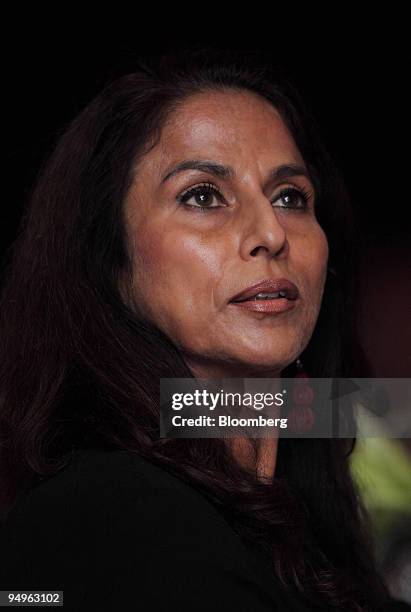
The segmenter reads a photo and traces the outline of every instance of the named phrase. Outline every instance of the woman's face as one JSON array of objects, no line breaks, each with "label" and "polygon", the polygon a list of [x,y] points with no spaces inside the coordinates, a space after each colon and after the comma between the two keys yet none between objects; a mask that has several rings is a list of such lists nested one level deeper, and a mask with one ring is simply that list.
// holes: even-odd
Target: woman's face
[{"label": "woman's face", "polygon": [[[300,354],[310,339],[318,316],[325,282],[328,253],[327,239],[314,214],[314,186],[307,175],[304,161],[290,133],[276,110],[264,99],[250,92],[231,91],[194,94],[170,115],[157,144],[139,160],[125,204],[125,217],[134,271],[133,298],[141,314],[155,324],[178,345],[186,362],[196,377],[276,376]],[[258,312],[229,302],[236,294],[264,279],[287,279],[297,286],[299,295],[290,309],[279,312]],[[276,177],[275,172],[282,166],[301,167],[294,172],[286,168]],[[193,161],[207,162],[209,167],[193,168]],[[281,196],[281,192],[288,188],[293,190]],[[309,194],[304,208],[304,192]],[[179,170],[178,164],[188,162]]]}]

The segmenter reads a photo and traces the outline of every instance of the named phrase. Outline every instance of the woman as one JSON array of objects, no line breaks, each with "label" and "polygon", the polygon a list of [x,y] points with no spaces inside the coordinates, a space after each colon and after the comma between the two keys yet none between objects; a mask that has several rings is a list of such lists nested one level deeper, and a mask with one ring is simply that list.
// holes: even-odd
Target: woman
[{"label": "woman", "polygon": [[[376,570],[360,504],[349,475],[348,456],[353,444],[340,439],[231,439],[176,439],[159,437],[159,378],[293,377],[298,358],[311,377],[362,375],[350,319],[353,304],[351,218],[344,186],[296,92],[256,58],[204,49],[189,56],[175,54],[138,65],[136,71],[112,82],[68,126],[40,174],[24,217],[24,226],[14,246],[3,293],[1,333],[2,532],[1,589],[62,590],[67,610],[195,609],[242,610],[389,610],[392,603]],[[289,279],[299,296],[291,309],[248,310],[231,301],[238,293],[261,280]],[[290,295],[277,302],[287,306]]]}]

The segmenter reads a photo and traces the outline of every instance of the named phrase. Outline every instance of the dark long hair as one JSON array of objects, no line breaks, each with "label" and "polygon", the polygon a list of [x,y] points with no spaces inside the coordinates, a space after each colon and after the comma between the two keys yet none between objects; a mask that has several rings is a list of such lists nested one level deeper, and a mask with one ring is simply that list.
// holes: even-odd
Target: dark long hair
[{"label": "dark long hair", "polygon": [[[235,461],[222,439],[160,439],[159,434],[159,378],[193,377],[172,340],[138,314],[132,306],[131,287],[132,270],[123,216],[123,203],[132,180],[134,163],[160,138],[161,129],[170,113],[191,94],[212,90],[230,89],[254,91],[275,105],[292,134],[316,185],[316,215],[329,240],[329,270],[321,309],[311,341],[300,358],[312,377],[365,376],[352,321],[356,239],[350,236],[354,225],[343,178],[321,140],[316,123],[289,79],[279,73],[258,53],[223,51],[210,47],[190,53],[170,53],[151,60],[136,59],[135,71],[112,80],[61,133],[52,152],[45,159],[24,210],[20,231],[7,256],[0,312],[0,442],[1,510],[4,518],[23,491],[62,469],[77,447],[91,446],[128,449],[143,455],[198,487],[229,517],[235,529],[250,541],[266,548],[273,560],[273,570],[285,590],[289,589],[318,609],[370,610],[386,596],[386,588],[377,573],[365,515],[349,473],[347,442],[341,439],[280,439],[274,484],[264,484]],[[293,376],[292,365],[282,375]]]}]

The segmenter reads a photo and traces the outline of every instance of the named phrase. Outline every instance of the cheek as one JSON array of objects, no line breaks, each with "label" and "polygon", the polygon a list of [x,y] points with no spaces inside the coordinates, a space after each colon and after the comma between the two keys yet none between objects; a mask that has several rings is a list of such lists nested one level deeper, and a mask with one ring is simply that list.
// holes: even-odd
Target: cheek
[{"label": "cheek", "polygon": [[314,288],[316,288],[318,293],[322,294],[324,287],[326,276],[329,250],[328,247],[328,243],[325,235],[321,229],[320,234],[314,244],[312,251],[313,255],[310,267],[310,271],[312,276],[312,284]]},{"label": "cheek", "polygon": [[298,264],[301,280],[301,284],[305,294],[305,297],[314,308],[318,309],[320,304],[325,284],[329,251],[327,238],[319,225],[311,235],[307,234],[298,251]]},{"label": "cheek", "polygon": [[152,233],[147,231],[138,244],[134,258],[135,294],[139,296],[143,312],[153,321],[174,338],[195,332],[197,327],[204,328],[207,317],[210,313],[210,298],[221,274],[222,266],[222,255],[216,245],[207,244],[197,234],[189,235],[175,230]]}]

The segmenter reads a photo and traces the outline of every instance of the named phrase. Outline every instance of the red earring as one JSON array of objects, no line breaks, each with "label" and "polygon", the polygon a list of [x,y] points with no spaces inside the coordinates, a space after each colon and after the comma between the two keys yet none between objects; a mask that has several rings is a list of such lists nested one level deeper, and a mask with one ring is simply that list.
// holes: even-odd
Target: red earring
[{"label": "red earring", "polygon": [[309,376],[305,371],[301,360],[297,358],[296,362],[297,372],[295,376],[295,381],[292,393],[293,406],[288,413],[288,429],[293,432],[305,433],[311,430],[315,420],[314,410],[310,407],[313,402],[315,395],[313,388],[309,383]]}]

